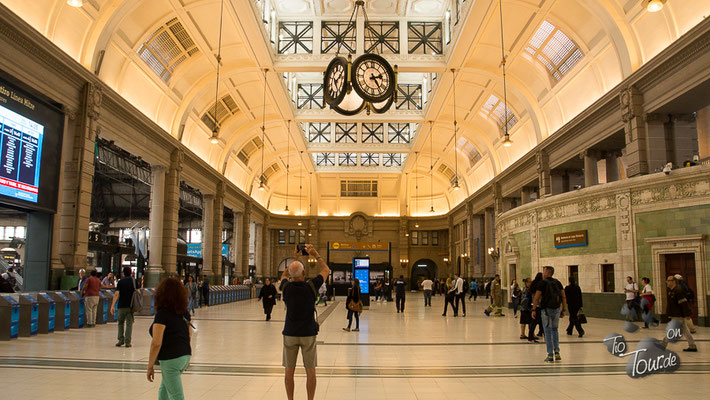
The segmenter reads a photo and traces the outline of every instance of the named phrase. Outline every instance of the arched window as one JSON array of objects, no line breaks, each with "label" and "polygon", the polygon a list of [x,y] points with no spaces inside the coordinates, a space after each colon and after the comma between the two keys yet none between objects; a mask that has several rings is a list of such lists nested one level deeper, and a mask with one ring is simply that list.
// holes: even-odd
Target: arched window
[{"label": "arched window", "polygon": [[518,119],[511,109],[505,106],[503,100],[492,93],[488,100],[483,106],[481,111],[484,116],[489,117],[496,121],[497,124],[502,131],[507,123],[509,131],[518,121]]},{"label": "arched window", "polygon": [[457,147],[460,151],[468,157],[471,166],[472,166],[481,159],[481,155],[478,151],[473,144],[464,137],[460,137],[458,140]]},{"label": "arched window", "polygon": [[544,21],[540,27],[533,36],[525,48],[525,50],[530,58],[536,60],[544,66],[557,82],[575,66],[584,56],[582,52],[576,44],[557,27],[548,21]]},{"label": "arched window", "polygon": [[235,114],[239,109],[236,103],[230,95],[226,95],[219,100],[216,104],[216,108],[214,102],[203,114],[201,119],[210,130],[210,131],[214,131],[216,127],[221,126],[224,121],[230,116]]},{"label": "arched window", "polygon": [[165,24],[159,27],[154,33],[150,35],[137,51],[138,56],[167,84],[177,66],[190,57],[199,52],[198,48],[187,32],[177,18],[173,18]]}]

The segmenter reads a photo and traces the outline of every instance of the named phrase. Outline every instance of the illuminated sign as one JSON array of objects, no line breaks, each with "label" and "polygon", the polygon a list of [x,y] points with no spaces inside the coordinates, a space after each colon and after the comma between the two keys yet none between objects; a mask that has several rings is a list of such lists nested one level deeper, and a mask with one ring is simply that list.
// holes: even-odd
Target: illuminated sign
[{"label": "illuminated sign", "polygon": [[554,235],[554,242],[555,248],[562,248],[583,246],[587,246],[588,244],[587,230],[580,230],[582,231],[567,232]]},{"label": "illuminated sign", "polygon": [[336,251],[358,251],[362,250],[367,251],[389,251],[389,242],[330,242],[330,249]]}]

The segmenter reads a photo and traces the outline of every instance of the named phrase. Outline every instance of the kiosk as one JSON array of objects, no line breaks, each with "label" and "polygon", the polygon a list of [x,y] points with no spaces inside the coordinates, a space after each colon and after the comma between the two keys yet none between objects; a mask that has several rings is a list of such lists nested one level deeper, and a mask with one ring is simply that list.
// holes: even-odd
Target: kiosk
[{"label": "kiosk", "polygon": [[48,295],[54,300],[56,304],[55,311],[55,331],[62,331],[70,329],[71,305],[71,301],[61,292],[50,292]]},{"label": "kiosk", "polygon": [[38,330],[38,325],[39,307],[37,299],[32,294],[19,294],[18,296],[20,307],[20,313],[19,336],[22,337],[29,337],[37,334]]},{"label": "kiosk", "polygon": [[11,295],[0,296],[0,340],[4,340],[6,341],[18,337],[19,331],[20,305]]},{"label": "kiosk", "polygon": [[44,292],[37,293],[37,300],[39,305],[38,322],[38,333],[42,334],[46,334],[54,332],[56,323],[56,303],[48,293]]},{"label": "kiosk", "polygon": [[353,277],[359,280],[360,286],[361,300],[364,308],[369,308],[370,302],[369,294],[370,266],[370,258],[353,258]]}]

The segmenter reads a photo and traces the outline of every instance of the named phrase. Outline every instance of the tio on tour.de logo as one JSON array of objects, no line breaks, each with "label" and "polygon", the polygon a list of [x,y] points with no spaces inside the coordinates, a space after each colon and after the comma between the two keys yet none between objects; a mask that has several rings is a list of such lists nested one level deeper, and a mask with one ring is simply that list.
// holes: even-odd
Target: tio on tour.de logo
[{"label": "tio on tour.de logo", "polygon": [[630,357],[626,367],[626,373],[632,378],[639,378],[653,374],[662,373],[671,373],[677,371],[680,366],[680,359],[677,353],[671,351],[666,348],[666,342],[675,343],[679,341],[682,337],[682,327],[680,321],[675,320],[671,320],[668,324],[665,331],[665,340],[661,341],[655,338],[645,338],[640,341],[634,351],[627,352],[628,347],[625,339],[623,335],[616,333],[609,334],[603,341],[606,346],[608,351],[613,355],[619,357]]}]

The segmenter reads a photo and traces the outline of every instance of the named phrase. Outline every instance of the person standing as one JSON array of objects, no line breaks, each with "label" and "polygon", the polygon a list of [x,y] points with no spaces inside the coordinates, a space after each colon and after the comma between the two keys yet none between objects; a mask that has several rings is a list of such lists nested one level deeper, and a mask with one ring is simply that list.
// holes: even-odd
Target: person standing
[{"label": "person standing", "polygon": [[[554,268],[550,266],[543,267],[543,280],[537,285],[533,305],[534,310],[539,306],[542,310],[541,313],[547,351],[547,356],[544,361],[548,362],[561,361],[559,345],[559,335],[558,331],[559,319],[564,316],[564,313],[567,308],[565,293],[562,285],[557,279],[553,278],[554,272]],[[532,317],[535,318],[538,311],[533,311]]]},{"label": "person standing", "polygon": [[644,327],[642,328],[648,329],[649,325],[649,321],[655,325],[655,326],[659,326],[659,321],[655,317],[653,310],[654,305],[655,301],[655,296],[653,292],[652,286],[650,284],[650,279],[645,276],[642,280],[643,287],[641,295],[642,298],[641,303],[642,311],[643,315],[642,318],[644,322]]},{"label": "person standing", "polygon": [[324,306],[327,306],[327,284],[324,282],[319,289],[318,294],[319,292],[319,298],[317,304],[321,304],[321,300],[324,304]]},{"label": "person standing", "polygon": [[123,278],[118,281],[117,286],[110,309],[110,312],[113,316],[117,300],[118,302],[118,341],[116,347],[124,346],[131,347],[132,331],[132,327],[134,320],[132,305],[132,301],[133,295],[136,289],[135,281],[131,274],[131,268],[127,266],[123,268]]},{"label": "person standing", "polygon": [[[539,336],[542,336],[542,329],[541,309],[540,307],[532,308],[532,300],[535,296],[537,289],[538,285],[540,285],[543,279],[543,273],[538,272],[533,280],[530,285],[531,307],[531,317],[528,333],[528,343],[537,343],[539,339]],[[535,330],[537,326],[539,333],[535,336]],[[537,311],[534,314],[532,311]]]},{"label": "person standing", "polygon": [[523,281],[524,285],[520,295],[520,339],[528,339],[528,335],[525,334],[525,328],[530,325],[532,320],[531,316],[532,302],[532,296],[530,288],[531,284],[531,279],[526,277]]},{"label": "person standing", "polygon": [[276,302],[276,289],[274,285],[272,285],[270,278],[266,278],[265,284],[262,287],[258,296],[258,299],[262,301],[264,312],[266,316],[266,321],[270,321],[271,317],[272,309]]},{"label": "person standing", "polygon": [[406,291],[405,293],[406,286],[406,282],[403,275],[400,275],[399,279],[394,281],[396,300],[395,298],[397,313],[404,312],[406,297]]},{"label": "person standing", "polygon": [[514,313],[514,318],[517,318],[517,314],[518,308],[520,304],[520,297],[522,293],[522,292],[516,280],[514,279],[513,278],[511,285],[511,302],[513,307]]},{"label": "person standing", "polygon": [[184,396],[181,375],[188,367],[191,357],[191,345],[192,327],[189,313],[187,312],[188,294],[186,287],[176,278],[167,278],[162,280],[155,291],[155,303],[156,313],[152,324],[148,330],[152,338],[149,353],[149,358],[146,376],[149,382],[153,382],[155,374],[154,365],[159,361],[162,376],[158,400],[183,400]]},{"label": "person standing", "polygon": [[82,286],[82,294],[85,299],[87,327],[91,328],[96,326],[96,320],[99,296],[99,291],[101,286],[101,282],[97,277],[97,270],[92,270],[89,277]]},{"label": "person standing", "polygon": [[[320,274],[306,283],[305,278],[305,267],[299,260],[300,250],[294,256],[295,260],[284,271],[280,285],[286,307],[286,316],[283,332],[283,365],[285,369],[285,386],[288,400],[294,400],[294,374],[299,351],[300,350],[306,371],[307,379],[306,387],[308,399],[313,400],[315,395],[316,387],[316,375],[317,355],[316,338],[319,328],[318,324],[314,317],[317,292],[316,288],[324,283],[331,271],[314,247],[310,244],[306,244],[305,249],[311,257],[315,259],[320,269]],[[291,281],[287,280],[290,275]]]},{"label": "person standing", "polygon": [[209,297],[210,293],[209,286],[209,280],[206,274],[203,277],[201,289],[202,293],[203,303],[201,303],[205,306],[209,306]]},{"label": "person standing", "polygon": [[421,282],[421,286],[423,290],[424,293],[425,307],[427,306],[431,307],[431,302],[433,283],[429,278],[428,278]]},{"label": "person standing", "polygon": [[640,317],[639,307],[637,303],[637,298],[639,290],[638,286],[633,280],[632,276],[627,276],[626,281],[627,283],[625,287],[624,292],[626,296],[626,302],[629,312],[633,311],[633,313],[629,315],[629,320],[634,320],[638,317]]},{"label": "person standing", "polygon": [[[683,291],[684,295],[690,304],[696,300],[695,294],[691,289],[688,284],[679,273],[674,275],[679,285]],[[686,319],[690,332],[694,334],[696,331],[691,315],[687,315]]]},{"label": "person standing", "polygon": [[470,301],[473,296],[473,300],[476,301],[478,296],[478,283],[476,279],[475,278],[471,281],[470,286],[470,291],[469,299]]},{"label": "person standing", "polygon": [[352,323],[353,316],[355,317],[356,323],[356,327],[352,331],[359,332],[359,315],[362,310],[362,305],[360,302],[360,287],[358,279],[353,279],[352,285],[348,290],[348,294],[346,300],[347,318],[349,322],[347,328],[343,328],[344,331],[350,332]]},{"label": "person standing", "polygon": [[192,275],[189,275],[186,285],[185,285],[188,291],[188,311],[191,315],[195,315],[195,302],[196,304],[198,293],[197,295],[198,289],[197,284],[196,284]]},{"label": "person standing", "polygon": [[[87,279],[85,269],[81,268],[83,269],[79,269],[79,277],[77,282],[77,286],[71,290],[77,290],[80,294],[83,291],[85,282]],[[13,286],[14,288],[14,282],[10,279],[14,279],[10,273],[7,275],[9,275],[8,279]]]},{"label": "person standing", "polygon": [[454,288],[455,298],[454,317],[458,317],[459,308],[461,307],[463,312],[461,313],[464,318],[466,315],[465,294],[464,285],[464,281],[459,274],[455,274]]},{"label": "person standing", "polygon": [[499,317],[506,316],[502,313],[503,301],[503,295],[501,285],[501,279],[499,274],[496,274],[494,278],[490,283],[490,290],[492,302],[491,306],[483,312],[487,315],[485,316],[490,316],[491,312],[495,309],[495,313],[494,316]]},{"label": "person standing", "polygon": [[446,316],[448,307],[450,305],[456,316],[455,296],[456,297],[455,291],[455,287],[453,285],[450,280],[448,280],[449,284],[447,287],[446,293],[444,294],[445,298],[445,307],[442,316]]},{"label": "person standing", "polygon": [[[666,313],[673,321],[677,321],[681,324],[682,333],[681,337],[686,339],[688,343],[688,348],[682,350],[686,352],[698,352],[697,348],[686,318],[691,316],[692,312],[684,290],[679,283],[679,280],[674,276],[668,276],[666,280],[667,290]],[[668,343],[667,335],[664,335],[663,344],[666,348]]]},{"label": "person standing", "polygon": [[102,279],[101,283],[101,287],[104,288],[115,288],[115,281],[114,276],[112,272],[109,272],[107,276]]},{"label": "person standing", "polygon": [[569,324],[566,330],[568,336],[573,334],[573,329],[576,328],[579,338],[583,337],[584,331],[578,317],[578,312],[583,308],[583,301],[581,289],[575,282],[574,277],[569,276],[569,285],[564,288],[569,314]]}]

